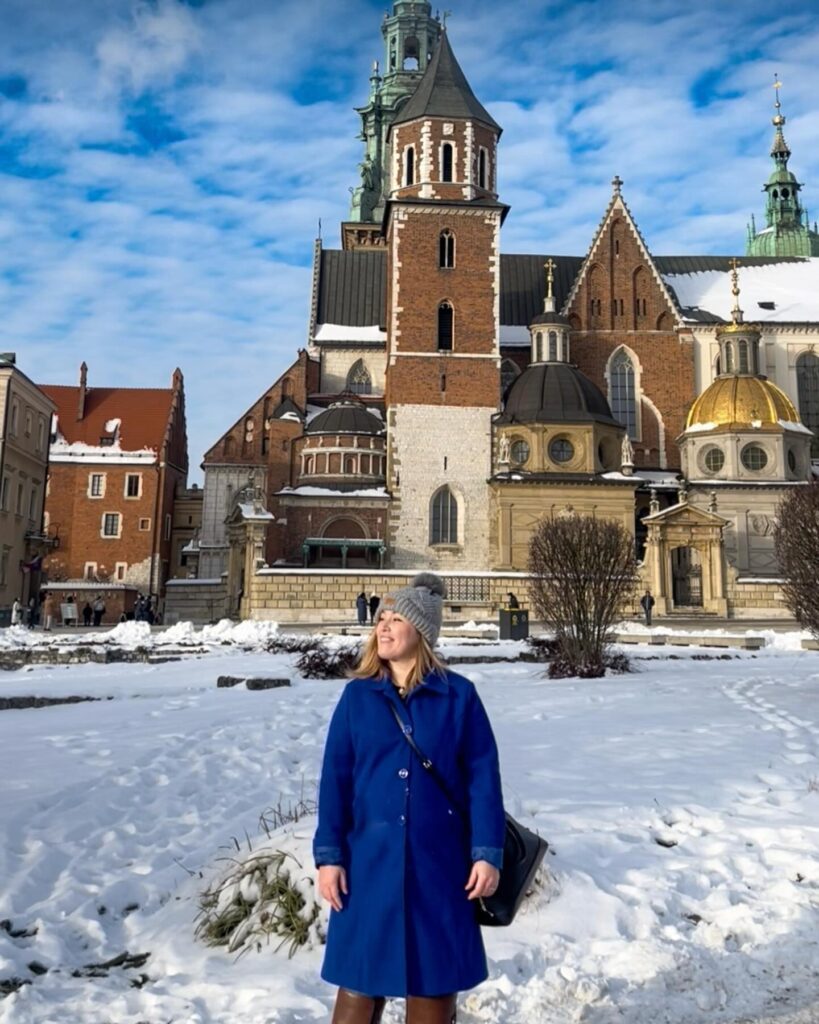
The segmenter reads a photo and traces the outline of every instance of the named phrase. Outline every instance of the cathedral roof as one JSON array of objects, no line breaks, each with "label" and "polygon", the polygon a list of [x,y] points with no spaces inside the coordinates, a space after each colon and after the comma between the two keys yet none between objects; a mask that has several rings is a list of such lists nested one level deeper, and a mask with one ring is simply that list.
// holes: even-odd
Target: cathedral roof
[{"label": "cathedral roof", "polygon": [[326,433],[375,435],[382,434],[386,428],[384,422],[356,401],[341,401],[333,404],[327,409],[310,420],[305,429],[306,434]]},{"label": "cathedral roof", "polygon": [[504,409],[498,418],[498,423],[579,423],[598,422],[620,426],[612,415],[608,402],[598,387],[576,367],[566,362],[534,363],[515,379],[507,394]]},{"label": "cathedral roof", "polygon": [[500,132],[502,130],[475,96],[452,50],[445,30],[441,35],[438,46],[416,90],[406,104],[393,121],[395,125],[426,117],[441,117],[477,120]]},{"label": "cathedral roof", "polygon": [[764,377],[741,375],[730,375],[717,378],[692,404],[686,422],[686,430],[703,431],[712,429],[755,430],[775,426],[802,425],[799,416],[793,404],[783,391]]}]

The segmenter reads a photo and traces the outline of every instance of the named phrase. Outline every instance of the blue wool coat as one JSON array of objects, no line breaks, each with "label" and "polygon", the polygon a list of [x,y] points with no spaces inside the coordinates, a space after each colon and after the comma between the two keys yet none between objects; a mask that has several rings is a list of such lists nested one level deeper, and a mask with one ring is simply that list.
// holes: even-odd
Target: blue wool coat
[{"label": "blue wool coat", "polygon": [[[465,888],[473,861],[481,859],[501,867],[505,824],[497,748],[488,718],[472,682],[450,671],[431,673],[402,701],[390,679],[356,679],[347,684],[334,712],[327,737],[319,791],[318,825],[313,844],[316,866],[334,864],[346,867],[349,892],[339,913],[331,909],[322,979],[370,996],[438,996],[472,988],[487,977],[486,959],[473,901],[467,899]],[[431,759],[471,823],[469,829],[422,766],[399,729],[388,704],[396,707],[421,750]]]}]

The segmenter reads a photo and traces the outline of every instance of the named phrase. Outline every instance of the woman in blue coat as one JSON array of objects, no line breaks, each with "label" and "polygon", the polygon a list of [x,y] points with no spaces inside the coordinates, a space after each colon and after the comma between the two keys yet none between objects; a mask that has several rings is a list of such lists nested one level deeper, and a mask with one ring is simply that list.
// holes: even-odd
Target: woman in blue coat
[{"label": "woman in blue coat", "polygon": [[[425,573],[381,602],[355,678],[346,685],[332,717],[324,752],[314,850],[321,896],[332,905],[322,977],[339,987],[332,1024],[378,1024],[387,997],[406,997],[408,1024],[452,1024],[458,991],[472,988],[487,977],[487,963],[473,902],[497,889],[504,836],[504,816],[497,748],[487,715],[472,682],[446,668],[432,652],[441,627],[444,586],[439,577]],[[441,788],[420,763],[395,720],[392,708],[397,709],[406,730],[432,762],[464,814],[449,804]]]}]

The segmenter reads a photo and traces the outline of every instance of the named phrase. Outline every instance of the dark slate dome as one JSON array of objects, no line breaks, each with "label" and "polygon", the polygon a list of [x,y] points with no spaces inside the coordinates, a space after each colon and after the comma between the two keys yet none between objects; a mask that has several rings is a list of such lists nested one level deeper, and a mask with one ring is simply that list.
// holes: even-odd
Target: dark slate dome
[{"label": "dark slate dome", "polygon": [[608,402],[598,387],[576,367],[568,363],[550,362],[533,364],[517,377],[508,390],[504,409],[499,418],[499,423],[580,423],[597,422],[619,426],[618,422],[613,418]]},{"label": "dark slate dome", "polygon": [[550,325],[565,327],[570,327],[569,319],[554,311],[546,311],[534,317],[531,322],[531,326]]},{"label": "dark slate dome", "polygon": [[313,418],[305,427],[305,434],[326,433],[376,435],[383,433],[385,429],[385,423],[378,417],[356,402],[340,402],[332,405],[327,409]]}]

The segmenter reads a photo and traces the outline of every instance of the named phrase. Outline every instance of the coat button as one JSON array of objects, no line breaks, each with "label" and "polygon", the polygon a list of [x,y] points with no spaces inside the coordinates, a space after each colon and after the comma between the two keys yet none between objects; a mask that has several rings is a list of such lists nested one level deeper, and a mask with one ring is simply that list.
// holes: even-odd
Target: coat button
[{"label": "coat button", "polygon": [[398,776],[403,779],[407,778],[409,773],[407,769],[403,768],[398,771]]},{"label": "coat button", "polygon": [[402,815],[399,816],[399,821],[402,825],[405,824],[406,820],[406,816],[402,814]]},{"label": "coat button", "polygon": [[405,735],[406,734],[411,734],[412,732],[412,726],[409,724],[405,724],[403,728],[404,728]]}]

